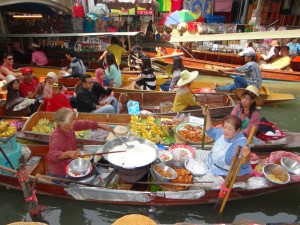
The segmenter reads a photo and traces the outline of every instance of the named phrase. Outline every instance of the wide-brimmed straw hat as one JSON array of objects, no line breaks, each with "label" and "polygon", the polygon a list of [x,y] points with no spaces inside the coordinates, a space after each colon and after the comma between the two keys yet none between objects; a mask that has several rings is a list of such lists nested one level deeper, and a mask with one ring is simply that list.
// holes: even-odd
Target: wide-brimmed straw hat
[{"label": "wide-brimmed straw hat", "polygon": [[33,44],[32,42],[31,47],[35,48],[39,48],[40,46],[34,43]]},{"label": "wide-brimmed straw hat", "polygon": [[190,72],[188,70],[184,70],[180,73],[181,77],[180,79],[177,83],[178,86],[182,86],[189,83],[195,79],[198,75],[199,74],[198,71],[194,71]]},{"label": "wide-brimmed straw hat", "polygon": [[148,217],[143,215],[137,214],[131,214],[124,216],[116,220],[112,225],[157,225],[157,223],[155,221]]},{"label": "wide-brimmed straw hat", "polygon": [[256,103],[257,105],[261,105],[262,104],[262,100],[259,96],[260,92],[258,88],[252,85],[248,85],[245,89],[241,88],[236,89],[235,92],[238,99],[241,99],[243,94],[246,92],[247,93],[249,93],[253,95]]},{"label": "wide-brimmed straw hat", "polygon": [[10,74],[5,77],[5,82],[2,87],[2,90],[6,90],[9,83],[10,83],[18,79],[18,77],[17,79],[14,75]]}]

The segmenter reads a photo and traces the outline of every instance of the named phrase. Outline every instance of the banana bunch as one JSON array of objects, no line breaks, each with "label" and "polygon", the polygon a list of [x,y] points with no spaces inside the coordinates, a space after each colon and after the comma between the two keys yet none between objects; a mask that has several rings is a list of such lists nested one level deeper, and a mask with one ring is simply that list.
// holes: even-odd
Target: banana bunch
[{"label": "banana bunch", "polygon": [[8,122],[0,122],[0,136],[1,138],[6,137],[8,137],[16,133],[17,130],[15,126],[12,125]]},{"label": "banana bunch", "polygon": [[131,117],[130,126],[130,130],[131,132],[135,132],[141,137],[149,140],[156,143],[164,143],[166,137],[170,135],[168,126],[161,126],[157,124],[155,118],[152,116],[148,116],[142,123],[142,119],[135,115]]},{"label": "banana bunch", "polygon": [[52,134],[53,131],[56,126],[56,124],[49,121],[50,120],[46,118],[43,118],[39,119],[39,120],[36,125],[32,127],[32,131],[36,133],[51,134]]}]

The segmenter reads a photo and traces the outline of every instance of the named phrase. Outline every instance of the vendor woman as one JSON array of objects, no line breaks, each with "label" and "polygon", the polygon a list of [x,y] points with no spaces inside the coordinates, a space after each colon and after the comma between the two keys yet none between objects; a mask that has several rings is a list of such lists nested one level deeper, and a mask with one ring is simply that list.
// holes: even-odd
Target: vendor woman
[{"label": "vendor woman", "polygon": [[244,160],[240,170],[237,176],[243,176],[243,178],[247,179],[251,173],[250,158],[250,152],[249,148],[245,147],[247,140],[245,136],[240,132],[242,122],[237,116],[231,115],[227,115],[223,120],[223,128],[214,128],[212,122],[209,111],[204,109],[202,114],[207,116],[206,131],[207,135],[214,139],[215,143],[211,151],[200,150],[196,158],[204,160],[208,167],[210,172],[215,175],[223,176],[227,176],[228,172],[238,146],[242,146],[241,154],[244,158]]},{"label": "vendor woman", "polygon": [[47,155],[48,161],[48,174],[52,176],[60,177],[64,178],[67,177],[65,171],[66,166],[70,163],[72,159],[76,159],[77,156],[75,131],[100,128],[107,131],[112,131],[112,129],[107,125],[99,123],[95,121],[81,120],[74,120],[74,115],[75,115],[71,109],[63,107],[58,110],[54,115],[54,119],[57,125],[54,131],[50,137],[49,144],[49,151]]},{"label": "vendor woman", "polygon": [[199,109],[201,108],[197,103],[190,89],[190,87],[193,81],[198,75],[198,71],[188,72],[190,71],[184,70],[180,73],[180,77],[181,77],[177,83],[177,85],[179,88],[177,92],[174,100],[173,111],[178,112],[185,110]]}]

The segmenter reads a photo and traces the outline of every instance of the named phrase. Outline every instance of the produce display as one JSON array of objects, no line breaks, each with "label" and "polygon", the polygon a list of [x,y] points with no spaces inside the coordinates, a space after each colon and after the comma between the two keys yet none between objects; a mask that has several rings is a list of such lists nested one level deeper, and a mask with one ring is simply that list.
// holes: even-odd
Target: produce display
[{"label": "produce display", "polygon": [[52,134],[52,133],[56,126],[56,123],[54,122],[50,122],[49,119],[45,118],[40,118],[42,119],[39,119],[36,125],[32,127],[32,131],[37,133],[48,134]]},{"label": "produce display", "polygon": [[17,130],[15,126],[14,126],[9,122],[5,122],[1,121],[0,124],[0,138],[3,138],[8,137],[15,134]]},{"label": "produce display", "polygon": [[[133,115],[132,117],[131,115],[130,128],[130,132],[134,132],[138,134],[141,137],[149,140],[155,143],[164,143],[166,144],[174,142],[174,137],[172,129],[170,129],[170,126],[166,125],[165,126],[162,122],[163,119],[156,119],[152,116],[148,116],[146,119],[142,119],[138,116],[137,115]],[[173,136],[173,140],[171,140],[172,138]]]}]

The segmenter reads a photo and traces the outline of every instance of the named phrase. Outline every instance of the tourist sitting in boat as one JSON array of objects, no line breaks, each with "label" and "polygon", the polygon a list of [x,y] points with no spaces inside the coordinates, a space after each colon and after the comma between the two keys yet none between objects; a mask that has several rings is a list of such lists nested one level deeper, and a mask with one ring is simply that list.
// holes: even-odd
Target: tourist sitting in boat
[{"label": "tourist sitting in boat", "polygon": [[182,60],[183,59],[179,56],[175,56],[174,58],[173,56],[172,74],[172,80],[169,80],[165,82],[161,85],[160,84],[160,88],[162,91],[166,91],[173,92],[176,85],[180,78],[180,73],[184,70],[184,66]]},{"label": "tourist sitting in boat", "polygon": [[76,58],[76,53],[74,49],[72,48],[68,48],[66,51],[66,58],[71,61],[69,67],[65,67],[60,71],[59,76],[62,76],[66,78],[70,78],[79,77],[79,78],[86,73],[86,68],[81,59]]},{"label": "tourist sitting in boat", "polygon": [[284,70],[288,69],[290,64],[291,60],[289,56],[289,47],[287,46],[281,46],[281,48],[280,53],[281,57],[271,63],[265,64],[263,64],[259,67],[263,69],[267,69],[276,70],[274,69],[280,70]]},{"label": "tourist sitting in boat", "polygon": [[259,66],[256,62],[256,54],[252,52],[252,53],[244,53],[246,64],[240,67],[223,70],[217,70],[220,72],[226,75],[224,72],[232,72],[245,73],[245,78],[240,76],[235,76],[234,79],[234,84],[223,86],[216,85],[216,90],[222,92],[229,92],[233,91],[238,88],[245,88],[249,85],[252,85],[258,88],[262,87],[261,86],[262,80],[262,75]]},{"label": "tourist sitting in boat", "polygon": [[33,51],[32,53],[32,57],[31,64],[35,64],[39,66],[44,66],[48,64],[48,60],[46,54],[42,51],[40,50],[40,46],[34,43],[33,42],[31,46]]},{"label": "tourist sitting in boat", "polygon": [[47,155],[48,163],[48,174],[52,176],[61,177],[66,177],[65,168],[69,164],[71,160],[77,158],[77,149],[75,131],[100,128],[107,131],[113,131],[108,125],[99,123],[95,121],[81,120],[74,120],[74,115],[75,115],[71,109],[63,107],[58,110],[54,115],[54,120],[57,125],[49,140],[49,151]]},{"label": "tourist sitting in boat", "polygon": [[177,91],[174,101],[173,107],[173,111],[178,112],[185,110],[198,109],[202,108],[197,104],[197,103],[190,89],[190,87],[193,81],[198,75],[198,71],[188,72],[190,71],[184,70],[180,73],[181,77],[177,83],[177,85],[179,88]]},{"label": "tourist sitting in boat", "polygon": [[23,97],[26,97],[30,99],[34,99],[43,93],[42,92],[42,91],[44,87],[45,83],[43,82],[38,83],[34,78],[33,80],[33,71],[32,69],[28,67],[24,67],[22,70],[22,74],[24,77],[23,81],[20,84],[20,92]]},{"label": "tourist sitting in boat", "polygon": [[46,111],[49,112],[55,112],[62,107],[71,108],[70,103],[68,99],[65,94],[62,93],[62,91],[63,87],[61,83],[57,82],[55,82],[52,86],[52,93],[50,99],[48,95],[47,101],[46,99],[45,101],[46,107]]},{"label": "tourist sitting in boat", "polygon": [[155,90],[156,88],[156,78],[152,64],[150,58],[147,56],[143,56],[141,59],[142,64],[141,65],[141,74],[136,77],[131,77],[127,79],[130,81],[135,81],[133,85],[134,87],[134,88],[142,90]]},{"label": "tourist sitting in boat", "polygon": [[252,126],[256,126],[256,132],[258,128],[260,120],[260,112],[256,109],[256,105],[261,103],[261,100],[259,96],[259,89],[252,85],[250,85],[244,90],[240,89],[236,91],[236,93],[237,97],[242,101],[234,107],[231,113],[231,114],[236,116],[241,119],[242,123],[241,128],[240,128],[242,133],[247,137],[248,137],[252,128]]},{"label": "tourist sitting in boat", "polygon": [[19,91],[20,82],[18,78],[11,74],[10,74],[6,76],[7,94],[5,107],[6,109],[6,114],[10,116],[29,116],[36,111],[39,105],[34,99],[27,99],[21,96],[20,92]]},{"label": "tourist sitting in boat", "polygon": [[21,75],[23,74],[19,72],[22,68],[17,69],[13,69],[13,63],[14,61],[13,54],[9,53],[3,53],[3,63],[4,64],[0,65],[0,72],[3,76],[2,75],[1,80],[5,80],[5,77],[10,74],[13,75],[18,78],[20,77],[20,78],[24,77]]},{"label": "tourist sitting in boat", "polygon": [[[275,47],[280,47],[277,40],[272,40],[270,45],[271,47],[267,55],[261,54],[262,59],[267,62],[268,61],[270,61],[270,59],[273,55],[274,57],[275,51]],[[280,49],[279,50],[280,52]]]},{"label": "tourist sitting in boat", "polygon": [[280,46],[275,46],[274,51],[273,50],[274,54],[271,57],[265,60],[261,60],[258,62],[261,68],[261,65],[265,64],[269,64],[267,63],[271,64],[281,58],[280,52],[281,48]]},{"label": "tourist sitting in boat", "polygon": [[230,166],[238,146],[242,146],[241,154],[245,159],[237,176],[241,176],[246,179],[250,176],[251,172],[250,159],[250,152],[249,148],[245,147],[247,140],[245,136],[240,131],[242,123],[238,117],[234,115],[227,115],[223,120],[223,128],[217,128],[213,127],[212,121],[210,115],[209,110],[203,110],[203,115],[207,115],[206,132],[207,135],[214,139],[215,143],[211,151],[200,150],[196,157],[207,164],[209,171],[213,174],[221,176],[227,176]]},{"label": "tourist sitting in boat", "polygon": [[98,113],[116,113],[115,109],[114,108],[110,103],[114,104],[113,100],[109,99],[109,98],[104,101],[99,101],[99,97],[96,96],[92,89],[94,84],[93,79],[91,76],[86,74],[86,75],[82,76],[81,81],[82,83],[78,90],[76,94],[77,107],[77,111],[79,112]]},{"label": "tourist sitting in boat", "polygon": [[255,53],[254,44],[252,41],[250,41],[246,43],[245,48],[243,51],[238,54],[238,56],[245,56],[246,53]]},{"label": "tourist sitting in boat", "polygon": [[[45,81],[45,85],[43,90],[43,94],[42,95],[44,100],[45,100],[52,97],[52,85],[57,82],[58,82],[58,77],[54,72],[50,72],[48,73],[47,73]],[[61,93],[65,93],[67,90],[67,88],[63,86],[61,91],[63,92]]]},{"label": "tourist sitting in boat", "polygon": [[117,65],[115,56],[114,55],[112,52],[107,52],[106,57],[106,65],[107,67],[105,71],[105,74],[109,83],[108,86],[118,88],[122,86],[122,79],[121,72],[118,65]]},{"label": "tourist sitting in boat", "polygon": [[[108,52],[108,51],[112,52],[116,59],[116,62],[118,66],[119,67],[121,63],[121,58],[123,54],[127,54],[128,53],[125,48],[120,46],[118,38],[115,36],[114,35],[111,39],[110,44],[105,52],[99,57],[98,62],[99,62],[104,59],[104,58]],[[125,42],[121,43],[124,44],[125,44]]]},{"label": "tourist sitting in boat", "polygon": [[300,51],[300,44],[298,42],[298,38],[292,38],[290,42],[287,44],[285,45],[289,47],[289,55],[293,57],[298,55],[298,54]]}]

